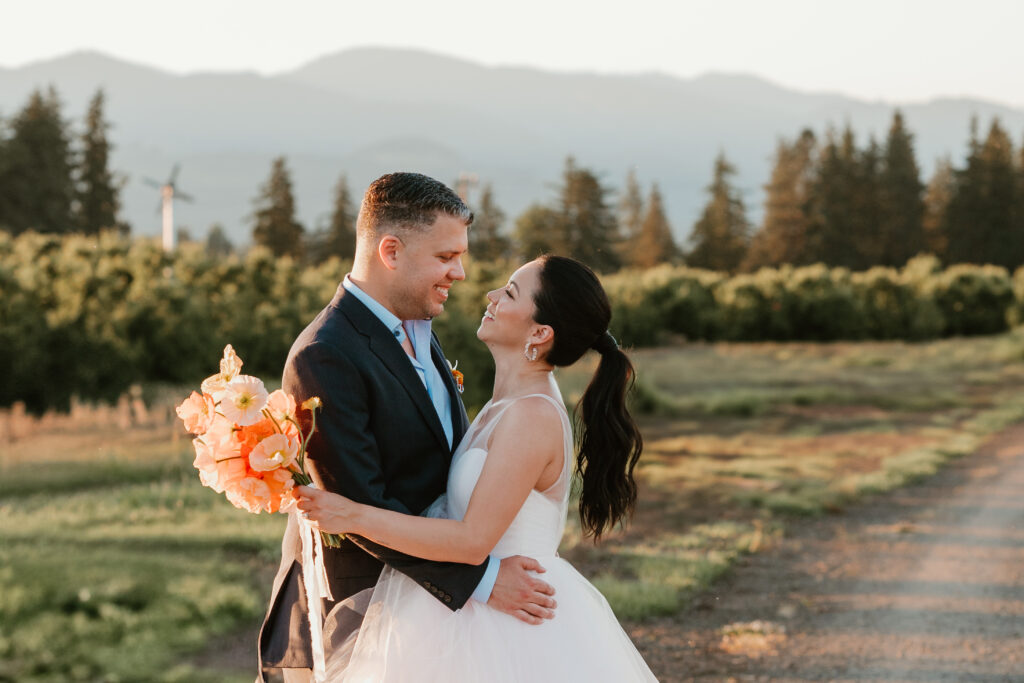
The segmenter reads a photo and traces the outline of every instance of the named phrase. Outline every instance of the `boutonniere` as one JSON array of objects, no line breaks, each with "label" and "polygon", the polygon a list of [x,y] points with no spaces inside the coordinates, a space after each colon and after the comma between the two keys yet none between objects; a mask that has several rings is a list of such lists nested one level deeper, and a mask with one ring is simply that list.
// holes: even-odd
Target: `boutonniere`
[{"label": "boutonniere", "polygon": [[460,394],[464,392],[464,378],[463,373],[457,370],[458,361],[456,361],[454,365],[446,359],[455,382],[457,386],[458,391]]}]

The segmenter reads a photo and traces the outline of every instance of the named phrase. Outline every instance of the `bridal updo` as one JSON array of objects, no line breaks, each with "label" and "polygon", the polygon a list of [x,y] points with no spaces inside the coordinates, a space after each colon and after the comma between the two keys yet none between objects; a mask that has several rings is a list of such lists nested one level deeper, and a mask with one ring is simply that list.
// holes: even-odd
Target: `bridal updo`
[{"label": "bridal updo", "polygon": [[551,326],[554,332],[552,345],[545,360],[555,367],[572,365],[591,349],[600,353],[600,361],[593,377],[576,408],[575,415],[578,444],[576,471],[582,482],[580,513],[584,532],[597,538],[634,510],[637,494],[633,471],[642,450],[642,436],[627,408],[626,397],[635,377],[633,366],[608,330],[612,309],[600,281],[589,267],[571,258],[549,255],[541,257],[540,285],[534,297],[535,322]]}]

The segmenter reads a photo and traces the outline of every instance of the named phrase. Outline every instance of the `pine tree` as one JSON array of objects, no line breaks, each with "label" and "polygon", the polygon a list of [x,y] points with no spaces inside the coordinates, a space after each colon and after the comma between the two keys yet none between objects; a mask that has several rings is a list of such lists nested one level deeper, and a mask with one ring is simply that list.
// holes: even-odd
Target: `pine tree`
[{"label": "pine tree", "polygon": [[1024,263],[1024,231],[1017,229],[1015,218],[1018,188],[1012,142],[996,118],[984,143],[979,142],[973,129],[966,168],[956,171],[955,192],[948,205],[944,229],[948,242],[948,259],[953,262],[988,263],[1014,268]]},{"label": "pine tree", "polygon": [[814,160],[817,142],[812,130],[805,129],[793,144],[780,139],[776,149],[775,161],[770,181],[765,187],[766,194],[764,218],[761,228],[753,237],[750,248],[741,267],[744,271],[753,271],[760,267],[787,264],[801,265],[812,262],[808,244],[808,232],[809,222],[806,212],[809,190],[814,174]]},{"label": "pine tree", "polygon": [[105,229],[117,228],[123,233],[128,233],[128,225],[117,222],[117,214],[120,207],[119,190],[108,167],[111,147],[107,138],[109,124],[105,121],[103,111],[105,98],[102,90],[98,90],[90,102],[86,120],[86,129],[81,138],[81,151],[76,170],[75,203],[76,224],[78,229],[87,234],[95,234]]},{"label": "pine tree", "polygon": [[715,270],[735,271],[743,260],[749,241],[749,225],[739,191],[732,187],[729,179],[737,172],[721,152],[715,161],[712,184],[707,187],[710,198],[694,227],[690,239],[692,248],[686,259],[688,265]]},{"label": "pine tree", "polygon": [[511,246],[510,241],[503,233],[503,225],[505,221],[505,214],[494,200],[492,187],[489,183],[484,185],[481,194],[479,205],[474,212],[474,220],[469,231],[469,252],[472,257],[479,260],[493,260],[505,258],[510,255]]},{"label": "pine tree", "polygon": [[554,242],[564,253],[585,263],[595,270],[601,272],[614,271],[620,267],[618,228],[617,222],[608,202],[608,191],[593,172],[576,166],[573,158],[569,157],[566,162],[558,209],[560,216],[558,235]]},{"label": "pine tree", "polygon": [[662,199],[658,186],[654,183],[647,204],[647,208],[637,236],[633,242],[629,262],[633,267],[646,268],[675,261],[678,256],[678,250],[673,238],[671,227],[665,215]]},{"label": "pine tree", "polygon": [[61,117],[57,92],[51,87],[45,97],[38,89],[30,95],[28,102],[9,124],[10,137],[3,146],[3,161],[0,165],[0,225],[16,234],[28,230],[53,233],[66,233],[74,230],[71,208],[73,196],[71,153],[65,124]]},{"label": "pine tree", "polygon": [[896,110],[886,143],[879,187],[880,191],[880,252],[879,265],[900,266],[926,248],[923,229],[923,221],[925,208],[922,193],[924,188],[920,179],[920,173],[913,150],[913,137],[905,128],[901,113]]},{"label": "pine tree", "polygon": [[947,209],[956,188],[953,166],[948,156],[938,161],[934,172],[925,190],[922,225],[925,244],[927,249],[942,260],[946,259],[948,245],[946,236],[943,230],[946,218]]},{"label": "pine tree", "polygon": [[257,209],[252,216],[254,224],[253,239],[256,244],[266,246],[276,255],[288,255],[300,259],[304,253],[303,237],[305,228],[295,219],[295,203],[289,171],[286,166],[284,157],[279,157],[273,160],[271,173],[266,183],[261,187],[259,196],[253,201]]},{"label": "pine tree", "polygon": [[348,188],[346,175],[341,175],[334,189],[333,206],[329,224],[325,229],[319,230],[308,239],[307,251],[313,263],[322,263],[333,256],[343,260],[352,259],[355,253],[356,233],[355,227],[358,209],[353,202]]},{"label": "pine tree", "polygon": [[515,242],[519,255],[525,260],[530,260],[547,253],[565,253],[561,245],[556,239],[561,228],[561,217],[557,211],[549,207],[538,204],[534,204],[529,207],[516,219],[515,228]]},{"label": "pine tree", "polygon": [[627,174],[625,187],[618,205],[619,230],[622,238],[622,257],[625,262],[631,262],[634,250],[634,242],[638,239],[645,214],[644,200],[633,168]]},{"label": "pine tree", "polygon": [[216,223],[211,226],[206,239],[205,248],[207,255],[213,258],[218,259],[225,258],[234,252],[234,247],[227,235],[222,224]]},{"label": "pine tree", "polygon": [[862,154],[857,150],[853,130],[848,125],[838,143],[832,130],[828,134],[817,165],[817,172],[810,188],[807,205],[808,225],[808,251],[813,261],[821,261],[829,265],[860,269],[869,267],[877,255],[877,170],[879,153],[874,143]]}]

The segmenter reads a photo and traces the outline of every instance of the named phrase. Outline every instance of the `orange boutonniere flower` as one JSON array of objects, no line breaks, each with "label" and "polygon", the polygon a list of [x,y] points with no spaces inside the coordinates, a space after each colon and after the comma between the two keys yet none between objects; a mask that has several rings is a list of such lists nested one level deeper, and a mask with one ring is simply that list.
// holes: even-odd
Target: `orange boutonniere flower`
[{"label": "orange boutonniere flower", "polygon": [[464,377],[463,373],[457,370],[458,361],[453,365],[449,362],[448,362],[453,378],[457,386],[457,388],[460,394],[464,392]]}]

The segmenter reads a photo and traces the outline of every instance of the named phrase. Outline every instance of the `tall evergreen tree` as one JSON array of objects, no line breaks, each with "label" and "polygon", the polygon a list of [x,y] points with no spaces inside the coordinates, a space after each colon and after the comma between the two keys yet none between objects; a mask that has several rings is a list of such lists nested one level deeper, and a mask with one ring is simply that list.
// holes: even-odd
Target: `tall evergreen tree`
[{"label": "tall evergreen tree", "polygon": [[51,87],[46,95],[37,90],[31,94],[26,105],[9,123],[10,137],[3,145],[2,162],[0,166],[0,226],[16,234],[28,230],[55,233],[74,232],[71,208],[74,194],[71,153],[65,124],[61,117],[59,100],[56,91]]},{"label": "tall evergreen tree", "polygon": [[808,239],[808,228],[809,224],[806,207],[815,169],[814,164],[817,142],[813,132],[806,128],[792,144],[782,139],[777,145],[775,159],[770,181],[765,187],[766,194],[764,218],[761,228],[753,237],[750,247],[742,265],[742,270],[751,271],[764,266],[777,266],[785,263],[799,265],[809,263],[813,258],[809,252]]},{"label": "tall evergreen tree", "polygon": [[938,160],[932,176],[926,188],[924,198],[924,212],[922,222],[923,234],[926,248],[942,260],[946,260],[948,243],[944,230],[947,209],[956,189],[956,182],[952,164],[948,156]]},{"label": "tall evergreen tree", "polygon": [[90,102],[86,118],[86,127],[81,139],[81,150],[75,174],[75,211],[77,228],[87,234],[95,234],[104,229],[118,228],[125,234],[128,230],[127,224],[117,222],[117,214],[120,208],[119,189],[109,168],[110,143],[107,138],[108,124],[104,118],[104,107],[105,97],[102,90],[98,90]]},{"label": "tall evergreen tree", "polygon": [[479,204],[474,213],[474,220],[469,232],[469,252],[472,257],[481,260],[492,260],[504,258],[510,255],[511,244],[509,240],[503,233],[503,225],[505,221],[505,214],[494,200],[492,186],[488,183],[483,186]]},{"label": "tall evergreen tree", "polygon": [[735,271],[742,261],[749,243],[750,229],[741,195],[731,184],[730,179],[737,171],[727,160],[723,152],[715,160],[712,183],[706,188],[710,198],[704,209],[700,218],[695,224],[690,239],[692,248],[686,259],[688,265],[715,270]]},{"label": "tall evergreen tree", "polygon": [[254,200],[256,209],[252,217],[254,223],[253,238],[256,244],[266,246],[275,254],[301,258],[304,251],[303,238],[305,229],[295,218],[295,203],[290,175],[283,157],[277,157],[272,163],[271,173],[266,183],[261,187],[259,196]]},{"label": "tall evergreen tree", "polygon": [[355,252],[356,234],[355,227],[358,209],[353,202],[348,188],[346,175],[341,175],[334,189],[333,205],[329,223],[325,231],[321,234],[314,236],[315,248],[308,249],[316,253],[312,255],[315,262],[322,262],[333,256],[343,260],[353,258]]},{"label": "tall evergreen tree", "polygon": [[922,195],[924,187],[920,179],[920,172],[914,154],[912,134],[905,128],[902,114],[897,110],[894,115],[885,145],[883,164],[879,186],[880,192],[880,219],[879,232],[880,252],[879,265],[900,266],[926,247],[923,229],[923,221],[925,208]]},{"label": "tall evergreen tree", "polygon": [[671,228],[665,215],[661,196],[657,184],[653,184],[647,204],[647,208],[637,236],[633,241],[629,261],[630,265],[641,268],[647,268],[677,260],[678,250],[673,237]]},{"label": "tall evergreen tree", "polygon": [[617,221],[609,205],[608,198],[609,191],[603,187],[595,174],[589,170],[577,167],[573,158],[569,157],[566,162],[558,207],[560,217],[559,234],[555,242],[566,254],[585,263],[595,270],[602,272],[615,271],[621,264],[618,249],[619,245]]},{"label": "tall evergreen tree", "polygon": [[561,217],[555,209],[536,203],[526,209],[516,220],[514,233],[516,247],[521,257],[525,260],[529,260],[546,253],[565,253],[557,238],[561,228]]},{"label": "tall evergreen tree", "polygon": [[995,118],[984,142],[980,144],[973,133],[966,168],[956,172],[956,190],[946,212],[945,231],[948,242],[948,258],[953,262],[991,263],[1013,269],[1024,263],[1024,231],[1017,229],[1015,218],[1018,188],[1012,141]]},{"label": "tall evergreen tree", "polygon": [[207,236],[205,245],[207,256],[218,259],[225,258],[234,252],[234,246],[228,237],[222,224],[216,223],[211,226]]},{"label": "tall evergreen tree", "polygon": [[857,148],[852,127],[847,126],[838,142],[832,130],[828,134],[817,165],[818,170],[810,189],[807,203],[809,223],[808,238],[809,252],[815,261],[822,261],[830,265],[861,269],[871,266],[877,257],[878,195],[878,171],[880,152],[873,141],[862,154]]},{"label": "tall evergreen tree", "polygon": [[634,242],[639,237],[642,224],[645,217],[644,202],[640,187],[636,177],[635,169],[631,168],[627,174],[625,186],[618,205],[619,230],[622,240],[622,256],[624,261],[628,262],[632,260]]}]

